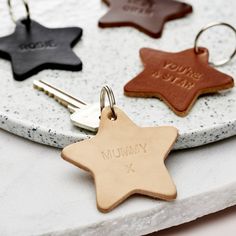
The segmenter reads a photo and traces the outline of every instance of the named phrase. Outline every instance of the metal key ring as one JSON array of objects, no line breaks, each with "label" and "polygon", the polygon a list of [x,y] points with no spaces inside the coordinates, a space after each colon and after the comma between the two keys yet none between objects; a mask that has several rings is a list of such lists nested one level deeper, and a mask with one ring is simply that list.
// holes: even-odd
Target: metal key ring
[{"label": "metal key ring", "polygon": [[[198,43],[199,39],[203,32],[204,32],[210,28],[217,26],[225,26],[231,29],[232,29],[236,37],[236,29],[231,25],[227,23],[223,22],[218,22],[216,23],[212,23],[207,25],[199,31],[199,32],[196,36],[194,43],[194,50],[196,54],[200,53],[199,46],[198,48]],[[235,48],[233,52],[229,57],[230,58],[225,59],[215,63],[216,62],[208,62],[212,65],[215,66],[215,67],[224,65],[231,61],[236,54],[236,45]]]},{"label": "metal key ring", "polygon": [[[26,0],[22,0],[23,3],[26,11],[26,20],[27,24],[29,24],[31,20],[29,6],[27,1]],[[6,1],[8,2],[9,11],[11,18],[14,23],[16,23],[16,20],[13,13],[13,9],[12,7],[11,0]]]},{"label": "metal key ring", "polygon": [[117,118],[117,116],[114,109],[114,105],[116,104],[114,94],[112,90],[109,86],[105,85],[107,86],[102,87],[100,95],[100,105],[101,113],[105,106],[105,96],[107,93],[110,108],[112,113],[112,118],[115,119]]}]

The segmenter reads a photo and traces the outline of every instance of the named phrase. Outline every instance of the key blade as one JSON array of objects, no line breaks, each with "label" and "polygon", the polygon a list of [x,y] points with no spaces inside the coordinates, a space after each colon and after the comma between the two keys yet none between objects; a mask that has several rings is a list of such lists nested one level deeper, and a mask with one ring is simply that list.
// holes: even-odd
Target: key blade
[{"label": "key blade", "polygon": [[74,97],[60,89],[59,89],[52,85],[44,81],[40,80],[34,80],[33,84],[34,88],[38,90],[43,92],[50,97],[54,98],[54,99],[62,105],[69,109],[72,112],[79,108],[79,109],[87,105],[86,104],[86,103]]}]

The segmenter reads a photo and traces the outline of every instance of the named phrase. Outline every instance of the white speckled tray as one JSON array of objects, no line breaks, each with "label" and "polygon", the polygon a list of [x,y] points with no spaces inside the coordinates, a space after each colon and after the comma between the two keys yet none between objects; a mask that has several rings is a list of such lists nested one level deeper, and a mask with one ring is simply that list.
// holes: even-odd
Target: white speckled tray
[{"label": "white speckled tray", "polygon": [[[80,26],[85,30],[82,40],[74,48],[75,53],[80,57],[84,64],[83,72],[73,72],[53,70],[46,70],[22,82],[13,81],[10,64],[7,60],[0,59],[0,93],[1,97],[0,108],[0,127],[11,132],[37,142],[58,147],[62,147],[74,141],[83,139],[92,134],[74,127],[70,122],[69,112],[47,96],[33,89],[32,85],[33,79],[43,79],[54,84],[88,102],[98,102],[101,85],[108,84],[113,88],[118,104],[139,126],[174,125],[179,129],[180,136],[174,148],[187,148],[213,142],[236,134],[236,89],[209,96],[200,97],[189,116],[182,118],[176,116],[168,109],[166,105],[157,99],[128,98],[123,95],[123,85],[141,71],[143,67],[139,57],[139,48],[148,47],[170,51],[180,51],[192,47],[194,38],[199,29],[206,24],[213,21],[225,21],[235,25],[236,14],[235,12],[236,4],[235,0],[215,0],[214,4],[204,0],[196,0],[188,1],[194,6],[194,13],[185,18],[167,23],[161,39],[153,39],[132,28],[119,28],[101,29],[97,27],[98,20],[109,8],[99,0],[72,0],[66,1],[60,0],[42,1],[30,1],[32,18],[47,27]],[[219,34],[213,31],[207,39],[211,50],[215,49],[221,57],[227,56],[233,48],[234,37],[227,31],[228,37],[224,37],[226,33]],[[14,25],[10,19],[6,5],[0,15],[1,30],[0,37],[10,33],[14,30]],[[224,72],[236,77],[236,59],[226,66],[218,68]],[[20,0],[15,9],[17,13],[21,12]],[[223,40],[223,44],[219,48],[219,43]]]}]

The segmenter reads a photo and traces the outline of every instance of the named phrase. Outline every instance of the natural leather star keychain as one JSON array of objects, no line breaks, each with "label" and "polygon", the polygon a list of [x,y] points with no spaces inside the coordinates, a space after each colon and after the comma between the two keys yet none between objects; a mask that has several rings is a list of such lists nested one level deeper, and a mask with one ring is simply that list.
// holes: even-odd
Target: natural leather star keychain
[{"label": "natural leather star keychain", "polygon": [[142,48],[140,51],[140,56],[145,67],[143,71],[124,86],[124,91],[125,95],[135,97],[156,97],[162,99],[178,116],[185,116],[188,114],[196,100],[200,95],[205,94],[214,93],[224,89],[228,89],[234,87],[234,81],[232,77],[221,72],[212,67],[227,64],[236,54],[236,49],[231,55],[229,59],[216,63],[209,62],[209,53],[207,49],[197,46],[198,40],[201,34],[206,30],[214,26],[222,25],[229,27],[236,33],[236,30],[230,25],[226,23],[217,23],[208,25],[199,32],[195,40],[194,48],[188,49],[184,51],[173,53],[167,52],[146,48]]},{"label": "natural leather star keychain", "polygon": [[[173,146],[178,135],[178,132],[176,128],[169,126],[141,128],[132,122],[122,110],[115,106],[115,99],[112,90],[106,86],[102,89],[100,98],[101,106],[101,112],[100,125],[97,133],[95,137],[65,147],[62,152],[62,157],[67,161],[91,173],[95,180],[97,200],[97,206],[100,211],[107,212],[111,210],[130,196],[134,194],[140,194],[165,200],[172,200],[176,198],[176,188],[164,164],[165,159]],[[108,95],[110,106],[104,107],[106,93]]]},{"label": "natural leather star keychain", "polygon": [[72,47],[78,42],[82,35],[82,29],[77,27],[48,29],[30,18],[29,6],[25,0],[23,1],[27,14],[27,18],[22,20],[15,21],[12,11],[11,2],[12,1],[8,0],[8,3],[11,16],[16,25],[14,33],[10,35],[0,38],[0,57],[10,60],[12,64],[12,68],[15,79],[21,81],[35,74],[44,69],[59,69],[77,71],[82,69],[82,63],[72,50]]},{"label": "natural leather star keychain", "polygon": [[191,5],[185,3],[172,0],[103,0],[106,4],[110,6],[110,10],[99,20],[99,26],[102,27],[132,26],[145,33],[152,37],[157,38],[161,37],[164,25],[167,21],[183,17],[192,11]]}]

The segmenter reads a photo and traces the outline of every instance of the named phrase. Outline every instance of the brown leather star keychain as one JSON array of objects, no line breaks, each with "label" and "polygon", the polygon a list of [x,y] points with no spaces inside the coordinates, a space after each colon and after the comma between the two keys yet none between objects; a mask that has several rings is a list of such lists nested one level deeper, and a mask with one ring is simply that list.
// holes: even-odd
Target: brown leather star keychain
[{"label": "brown leather star keychain", "polygon": [[161,37],[161,36],[165,22],[171,20],[183,17],[187,14],[192,12],[192,6],[185,3],[172,0],[103,0],[106,4],[110,6],[110,10],[99,20],[99,26],[102,27],[132,26],[145,33],[152,37],[157,38]]},{"label": "brown leather star keychain", "polygon": [[[62,156],[66,161],[70,162],[78,167],[90,172],[93,176],[95,180],[98,209],[103,212],[107,212],[111,210],[130,196],[136,193],[165,200],[172,200],[176,198],[176,188],[164,164],[164,161],[173,146],[178,135],[177,129],[171,126],[153,127],[143,128],[139,127],[130,120],[126,114],[115,105],[115,99],[112,90],[106,86],[102,89],[100,98],[101,110],[100,126],[95,137],[65,147],[62,152]],[[108,95],[110,106],[105,107],[105,93]]]},{"label": "brown leather star keychain", "polygon": [[146,48],[142,48],[140,51],[140,56],[145,67],[143,71],[124,86],[124,91],[125,95],[135,97],[156,97],[162,99],[178,116],[185,116],[188,114],[196,100],[200,95],[205,94],[214,93],[224,89],[228,89],[234,87],[234,81],[232,77],[217,70],[212,66],[219,66],[227,63],[236,55],[236,49],[227,60],[216,63],[209,62],[209,53],[207,49],[202,47],[198,47],[198,40],[201,34],[206,30],[212,27],[220,25],[226,26],[233,30],[236,34],[236,29],[227,23],[215,23],[207,26],[200,31],[196,37],[194,47],[181,52],[173,53],[167,52]]}]

